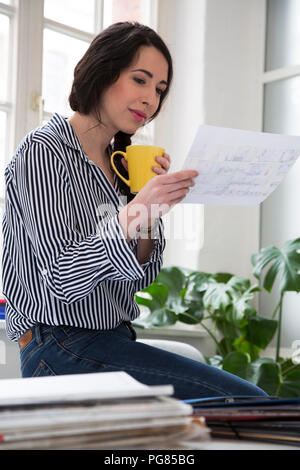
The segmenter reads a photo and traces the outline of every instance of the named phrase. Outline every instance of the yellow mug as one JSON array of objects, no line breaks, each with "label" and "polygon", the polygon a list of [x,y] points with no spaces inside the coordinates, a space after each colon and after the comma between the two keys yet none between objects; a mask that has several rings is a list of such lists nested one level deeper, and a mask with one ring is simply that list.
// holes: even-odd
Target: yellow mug
[{"label": "yellow mug", "polygon": [[[152,166],[162,166],[154,159],[158,156],[163,156],[165,150],[159,147],[146,145],[131,145],[126,147],[126,152],[118,151],[114,152],[111,156],[111,164],[114,170],[117,174],[130,188],[130,192],[134,194],[138,193],[150,179],[158,175],[152,170]],[[129,179],[124,178],[117,170],[114,163],[114,157],[118,154],[122,155],[128,163],[128,169]]]}]

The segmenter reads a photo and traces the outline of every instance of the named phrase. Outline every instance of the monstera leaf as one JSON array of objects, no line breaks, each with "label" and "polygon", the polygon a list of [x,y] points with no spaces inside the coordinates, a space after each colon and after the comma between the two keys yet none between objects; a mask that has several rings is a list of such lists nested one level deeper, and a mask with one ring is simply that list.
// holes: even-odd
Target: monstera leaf
[{"label": "monstera leaf", "polygon": [[252,300],[254,292],[259,290],[258,286],[250,286],[250,281],[247,279],[240,278],[236,276],[232,276],[225,282],[217,282],[215,278],[211,278],[203,298],[204,307],[210,310],[219,311],[222,317],[224,316],[227,320],[237,326],[242,326],[247,315],[255,312],[248,302]]},{"label": "monstera leaf", "polygon": [[271,246],[264,248],[258,253],[252,256],[251,260],[254,267],[253,274],[259,279],[263,270],[268,264],[270,266],[264,278],[263,287],[270,293],[277,276],[279,277],[279,288],[281,293],[287,291],[293,291],[300,292],[300,253],[297,251],[300,250],[300,238],[287,241],[281,249],[274,246]]},{"label": "monstera leaf", "polygon": [[184,289],[186,281],[186,277],[184,271],[177,267],[170,267],[166,268],[162,268],[155,281],[155,283],[162,284],[168,288],[168,296],[175,298],[179,295],[182,289]]},{"label": "monstera leaf", "polygon": [[185,304],[183,298],[185,290],[185,275],[184,271],[176,267],[170,268],[163,268],[153,283],[149,286],[138,293],[135,294],[135,299],[138,304],[147,307],[150,312],[146,318],[136,320],[134,324],[142,328],[148,328],[174,325],[178,320],[178,315],[183,313],[189,308]]}]

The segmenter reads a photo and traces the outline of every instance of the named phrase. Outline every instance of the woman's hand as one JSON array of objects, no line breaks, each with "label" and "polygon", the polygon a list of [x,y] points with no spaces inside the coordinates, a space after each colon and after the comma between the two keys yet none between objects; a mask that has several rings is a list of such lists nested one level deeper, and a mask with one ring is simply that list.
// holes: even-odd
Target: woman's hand
[{"label": "woman's hand", "polygon": [[119,212],[119,220],[128,240],[132,239],[141,227],[148,227],[152,225],[153,221],[169,212],[175,205],[183,200],[189,191],[190,187],[194,186],[193,178],[198,176],[197,170],[184,170],[173,173],[167,174],[168,169],[168,165],[165,161],[164,173],[150,179],[147,183],[131,201]]},{"label": "woman's hand", "polygon": [[[168,172],[170,168],[170,156],[164,152],[163,156],[157,156],[155,159],[157,163],[161,165],[162,166],[152,166],[152,170],[159,175],[168,173]],[[128,164],[124,157],[120,160],[127,171],[128,171]]]},{"label": "woman's hand", "polygon": [[164,153],[163,156],[157,156],[156,159],[157,163],[158,163],[162,166],[153,166],[152,169],[155,172],[159,175],[168,173],[168,172],[170,168],[170,157],[168,154]]}]

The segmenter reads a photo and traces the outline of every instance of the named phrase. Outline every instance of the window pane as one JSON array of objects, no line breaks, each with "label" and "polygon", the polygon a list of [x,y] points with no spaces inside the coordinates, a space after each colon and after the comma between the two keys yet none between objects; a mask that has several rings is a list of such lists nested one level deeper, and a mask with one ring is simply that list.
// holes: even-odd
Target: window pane
[{"label": "window pane", "polygon": [[6,141],[5,137],[7,132],[7,116],[5,112],[1,111],[0,112],[0,198],[4,198],[5,194],[4,183],[4,172],[7,160],[7,156],[5,151],[6,149]]},{"label": "window pane", "polygon": [[7,92],[8,92],[7,88],[8,84],[7,80],[8,78],[8,71],[9,49],[9,18],[5,15],[0,15],[0,55],[1,59],[0,76],[0,101],[6,101],[8,97],[7,96]]},{"label": "window pane", "polygon": [[52,20],[92,33],[95,31],[95,0],[44,0],[44,16]]},{"label": "window pane", "polygon": [[89,45],[87,42],[72,38],[68,36],[45,28],[44,33],[43,77],[43,87],[44,109],[48,112],[58,112],[64,115],[69,115],[71,111],[68,104],[68,97],[70,93],[73,79],[73,74],[75,66],[84,54]]},{"label": "window pane", "polygon": [[267,26],[266,49],[266,71],[272,70],[286,66],[300,64],[300,4],[299,0],[269,0],[267,6]]},{"label": "window pane", "polygon": [[13,5],[14,4],[14,0],[1,0],[1,4],[2,3],[9,5]]},{"label": "window pane", "polygon": [[264,101],[264,131],[292,135],[300,135],[300,76],[277,81],[266,84],[265,86]]},{"label": "window pane", "polygon": [[104,28],[108,26],[113,23],[121,21],[136,21],[150,26],[151,0],[104,0],[104,11],[103,24]]}]

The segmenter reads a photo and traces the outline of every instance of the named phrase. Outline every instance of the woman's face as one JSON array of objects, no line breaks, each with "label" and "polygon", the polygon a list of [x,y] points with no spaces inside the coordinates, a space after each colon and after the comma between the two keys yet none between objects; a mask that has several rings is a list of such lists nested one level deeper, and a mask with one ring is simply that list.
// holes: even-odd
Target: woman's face
[{"label": "woman's face", "polygon": [[161,93],[165,91],[167,86],[168,74],[168,65],[167,61],[161,52],[153,46],[143,46],[139,50],[135,60],[128,68],[122,71],[118,80],[107,89],[103,94],[100,101],[100,116],[102,122],[110,132],[114,135],[120,130],[129,134],[134,134],[138,128],[144,125],[156,111],[159,105]]}]

